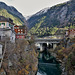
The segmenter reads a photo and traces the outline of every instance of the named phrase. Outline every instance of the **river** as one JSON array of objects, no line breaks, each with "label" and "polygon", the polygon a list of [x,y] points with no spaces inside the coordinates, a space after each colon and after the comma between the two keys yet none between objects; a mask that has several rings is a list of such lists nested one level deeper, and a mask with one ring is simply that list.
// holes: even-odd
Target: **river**
[{"label": "river", "polygon": [[37,75],[61,75],[60,65],[56,63],[48,63],[44,62],[40,57],[39,62]]}]

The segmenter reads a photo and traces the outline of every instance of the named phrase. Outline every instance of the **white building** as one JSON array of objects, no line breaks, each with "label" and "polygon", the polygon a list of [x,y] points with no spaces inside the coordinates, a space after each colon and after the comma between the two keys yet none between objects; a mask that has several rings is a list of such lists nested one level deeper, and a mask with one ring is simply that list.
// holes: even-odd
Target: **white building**
[{"label": "white building", "polygon": [[0,40],[2,40],[6,39],[7,36],[9,38],[11,42],[15,42],[15,38],[14,25],[13,20],[9,18],[5,18],[4,16],[0,16]]}]

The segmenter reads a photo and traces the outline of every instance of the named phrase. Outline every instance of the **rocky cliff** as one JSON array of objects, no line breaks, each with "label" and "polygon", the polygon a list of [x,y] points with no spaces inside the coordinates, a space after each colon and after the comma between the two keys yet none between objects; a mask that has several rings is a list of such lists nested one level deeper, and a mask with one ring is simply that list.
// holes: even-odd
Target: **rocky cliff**
[{"label": "rocky cliff", "polygon": [[0,75],[35,75],[37,71],[38,67],[38,62],[37,55],[38,57],[36,50],[34,49],[36,49],[34,45],[34,44],[29,41],[23,40],[16,40],[16,42],[14,43],[9,42],[11,41],[6,41],[6,49],[2,64],[2,67],[0,69]]}]

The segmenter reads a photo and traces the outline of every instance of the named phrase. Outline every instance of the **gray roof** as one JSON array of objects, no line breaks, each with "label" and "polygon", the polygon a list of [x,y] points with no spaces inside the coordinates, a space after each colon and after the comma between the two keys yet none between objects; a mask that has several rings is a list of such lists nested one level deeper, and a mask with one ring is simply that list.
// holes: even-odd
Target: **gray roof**
[{"label": "gray roof", "polygon": [[10,18],[5,18],[4,16],[0,16],[0,22],[9,22],[13,24],[14,24],[12,19]]}]

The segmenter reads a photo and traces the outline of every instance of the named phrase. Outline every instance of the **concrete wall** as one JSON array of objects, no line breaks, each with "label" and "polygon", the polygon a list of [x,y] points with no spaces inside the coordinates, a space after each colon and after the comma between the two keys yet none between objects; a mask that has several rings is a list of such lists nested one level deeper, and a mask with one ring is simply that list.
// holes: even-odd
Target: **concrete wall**
[{"label": "concrete wall", "polygon": [[0,31],[0,35],[2,40],[3,40],[7,37],[9,37],[11,42],[15,42],[15,33],[10,30],[5,30],[7,31]]},{"label": "concrete wall", "polygon": [[11,28],[9,26],[9,22],[6,22],[6,27],[9,28]]},{"label": "concrete wall", "polygon": [[0,55],[2,55],[2,47],[3,47],[0,43]]},{"label": "concrete wall", "polygon": [[12,32],[10,37],[10,41],[14,43],[15,43],[15,33]]}]

